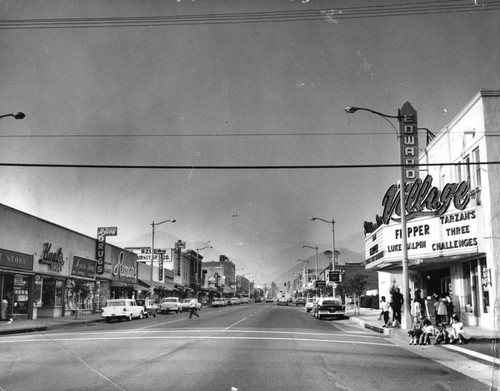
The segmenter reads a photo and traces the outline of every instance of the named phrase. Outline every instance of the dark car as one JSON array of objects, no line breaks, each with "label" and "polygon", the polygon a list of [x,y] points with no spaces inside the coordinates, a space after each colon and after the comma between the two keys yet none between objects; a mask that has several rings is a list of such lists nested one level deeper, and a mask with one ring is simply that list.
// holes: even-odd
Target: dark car
[{"label": "dark car", "polygon": [[263,301],[261,297],[255,297],[255,303],[262,303]]},{"label": "dark car", "polygon": [[303,297],[297,297],[295,300],[295,305],[297,306],[301,305],[305,306],[306,303],[306,299]]},{"label": "dark car", "polygon": [[322,319],[324,317],[330,317],[343,318],[345,315],[345,307],[342,303],[340,299],[329,297],[318,299],[313,305],[312,311],[314,316],[318,319]]},{"label": "dark car", "polygon": [[159,312],[159,308],[157,304],[156,304],[154,300],[146,299],[137,299],[136,301],[137,305],[143,306],[144,308],[144,314],[147,319],[151,316],[156,317],[157,313]]}]

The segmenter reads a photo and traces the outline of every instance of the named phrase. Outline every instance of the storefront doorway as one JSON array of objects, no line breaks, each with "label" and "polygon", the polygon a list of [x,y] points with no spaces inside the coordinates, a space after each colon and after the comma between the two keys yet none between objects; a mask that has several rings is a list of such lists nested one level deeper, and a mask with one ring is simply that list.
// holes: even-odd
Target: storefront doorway
[{"label": "storefront doorway", "polygon": [[17,318],[27,318],[29,309],[28,304],[29,280],[29,276],[18,274],[0,274],[0,301],[1,307],[0,319],[4,321]]},{"label": "storefront doorway", "polygon": [[426,291],[428,296],[437,295],[439,298],[442,294],[447,293],[451,296],[453,292],[452,293],[451,275],[449,267],[436,269],[425,271]]}]

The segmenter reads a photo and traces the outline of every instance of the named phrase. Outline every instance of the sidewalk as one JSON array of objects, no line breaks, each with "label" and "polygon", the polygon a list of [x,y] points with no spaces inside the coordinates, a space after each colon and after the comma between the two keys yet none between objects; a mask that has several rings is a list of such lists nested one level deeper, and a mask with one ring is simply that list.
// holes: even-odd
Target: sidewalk
[{"label": "sidewalk", "polygon": [[93,314],[82,314],[77,320],[74,315],[60,318],[41,318],[33,320],[19,319],[13,319],[11,322],[7,321],[0,321],[0,335],[23,333],[52,330],[60,327],[69,326],[76,326],[88,323],[99,322],[103,320],[100,313]]},{"label": "sidewalk", "polygon": [[[498,344],[500,343],[500,331],[486,329],[481,327],[466,326],[464,329],[472,338],[469,342],[463,345],[446,345],[432,346],[438,348],[443,348],[475,358],[482,361],[500,365]],[[383,321],[378,320],[380,311],[372,309],[360,308],[358,312],[350,310],[347,314],[351,319],[365,328],[381,334],[387,335],[391,339],[396,340],[401,344],[408,344],[408,339],[407,330],[399,328],[383,328]]]}]

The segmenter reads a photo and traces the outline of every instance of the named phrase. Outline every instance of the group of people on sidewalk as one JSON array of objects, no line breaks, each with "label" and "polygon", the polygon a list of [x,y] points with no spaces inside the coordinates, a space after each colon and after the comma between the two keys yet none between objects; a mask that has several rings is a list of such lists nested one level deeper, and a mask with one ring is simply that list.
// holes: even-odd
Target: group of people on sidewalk
[{"label": "group of people on sidewalk", "polygon": [[[408,331],[409,341],[410,345],[431,345],[431,337],[435,337],[434,344],[446,343],[456,343],[460,344],[467,343],[471,337],[464,331],[464,325],[456,314],[453,313],[453,307],[451,299],[447,293],[443,293],[440,297],[433,295],[435,325],[432,324],[424,301],[421,297],[421,292],[418,288],[411,303],[411,313],[413,321],[412,329]],[[391,293],[391,301],[386,300],[385,296],[381,296],[379,321],[383,319],[384,323],[383,327],[399,327],[401,323],[401,310],[404,302],[403,297],[398,288],[394,288]],[[450,330],[446,329],[449,324],[451,326]],[[392,321],[390,316],[392,310]]]}]

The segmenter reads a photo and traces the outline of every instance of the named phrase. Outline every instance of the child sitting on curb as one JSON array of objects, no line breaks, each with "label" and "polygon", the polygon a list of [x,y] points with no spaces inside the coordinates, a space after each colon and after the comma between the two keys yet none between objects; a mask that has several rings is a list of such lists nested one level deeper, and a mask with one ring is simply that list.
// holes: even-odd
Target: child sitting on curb
[{"label": "child sitting on curb", "polygon": [[463,328],[463,322],[460,322],[458,317],[455,313],[452,317],[452,329],[450,333],[450,341],[452,344],[458,342],[458,344],[462,344],[468,342],[468,341],[471,337],[467,334]]},{"label": "child sitting on curb", "polygon": [[420,341],[420,339],[423,333],[422,329],[422,325],[419,321],[418,318],[415,318],[414,324],[412,329],[408,331],[408,335],[410,339],[409,345],[418,345]]},{"label": "child sitting on curb", "polygon": [[441,344],[439,343],[447,344],[450,342],[449,335],[445,324],[440,322],[437,326],[437,328],[435,344]]},{"label": "child sitting on curb", "polygon": [[434,327],[430,321],[429,319],[425,319],[423,323],[422,333],[420,345],[429,345],[431,344],[430,340],[430,336],[434,336]]}]

